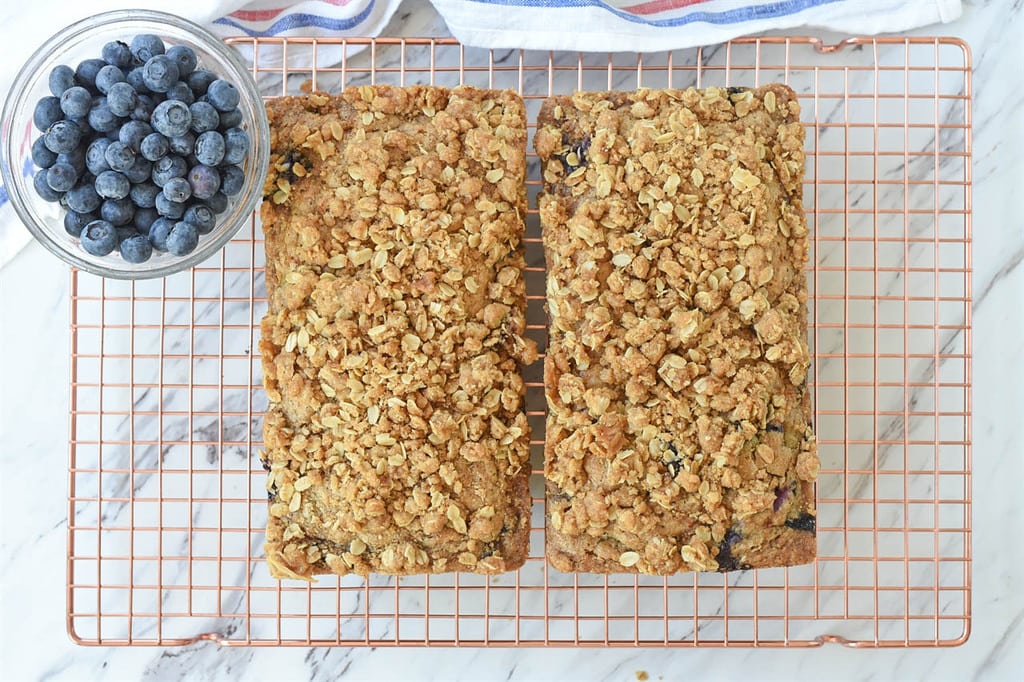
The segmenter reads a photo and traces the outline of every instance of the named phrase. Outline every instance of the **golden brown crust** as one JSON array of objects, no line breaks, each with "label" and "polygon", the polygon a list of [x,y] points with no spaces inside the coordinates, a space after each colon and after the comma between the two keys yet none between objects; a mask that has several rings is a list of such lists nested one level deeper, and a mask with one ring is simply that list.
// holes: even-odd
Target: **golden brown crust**
[{"label": "golden brown crust", "polygon": [[268,306],[260,343],[269,406],[264,425],[270,506],[265,549],[273,576],[306,579],[319,572],[411,574],[459,571],[493,573],[517,569],[527,557],[530,531],[529,437],[520,367],[537,356],[532,343],[524,338],[523,224],[526,126],[523,103],[515,93],[459,88],[361,86],[334,97],[318,94],[269,101],[272,149],[262,217],[266,237]]},{"label": "golden brown crust", "polygon": [[809,247],[801,200],[804,166],[803,133],[796,96],[788,87],[776,84],[754,89],[581,93],[544,101],[534,145],[542,163],[544,192],[539,199],[548,269],[547,299],[551,323],[544,369],[549,410],[546,435],[547,553],[550,564],[563,571],[670,573],[688,570],[727,570],[806,563],[815,557],[813,484],[818,466],[806,381],[808,365],[805,264]]}]

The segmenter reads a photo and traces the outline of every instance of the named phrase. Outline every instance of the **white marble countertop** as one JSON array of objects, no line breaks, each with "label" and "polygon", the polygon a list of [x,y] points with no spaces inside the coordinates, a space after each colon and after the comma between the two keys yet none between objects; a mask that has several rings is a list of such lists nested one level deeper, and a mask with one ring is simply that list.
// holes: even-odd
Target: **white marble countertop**
[{"label": "white marble countertop", "polygon": [[[492,649],[488,650],[223,648],[209,642],[176,649],[76,647],[65,634],[65,556],[67,512],[68,368],[68,275],[66,267],[34,243],[0,269],[0,487],[0,658],[4,679],[466,679],[578,679],[635,680],[637,671],[646,671],[651,679],[714,678],[758,679],[835,678],[1020,679],[1024,666],[1024,507],[1021,503],[1024,439],[1016,428],[1024,403],[1020,380],[1024,375],[1024,317],[1020,314],[1024,285],[1024,219],[1018,205],[1024,153],[1024,91],[1020,87],[1020,69],[1024,61],[1024,11],[1020,2],[967,2],[963,18],[952,24],[914,32],[960,36],[972,46],[974,58],[974,278],[974,394],[973,633],[960,648],[856,651],[834,646],[795,651],[741,649],[668,651],[653,649]],[[446,35],[446,29],[426,2],[406,2],[384,35]],[[27,55],[6,54],[5,59],[19,64]],[[0,34],[18,29],[17,22],[3,24]]]}]

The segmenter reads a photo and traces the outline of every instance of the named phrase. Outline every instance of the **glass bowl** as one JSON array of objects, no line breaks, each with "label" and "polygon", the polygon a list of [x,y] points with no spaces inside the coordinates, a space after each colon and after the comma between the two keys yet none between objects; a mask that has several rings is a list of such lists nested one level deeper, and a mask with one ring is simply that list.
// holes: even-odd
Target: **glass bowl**
[{"label": "glass bowl", "polygon": [[[246,222],[261,200],[269,158],[270,136],[264,105],[248,69],[234,50],[196,24],[167,13],[139,10],[121,10],[96,15],[65,28],[46,41],[20,70],[4,105],[0,129],[3,149],[0,155],[0,169],[12,206],[28,229],[43,246],[71,265],[102,276],[123,279],[156,278],[190,268],[219,251]],[[194,48],[200,65],[236,85],[240,95],[241,127],[250,134],[250,150],[242,166],[247,181],[241,192],[229,198],[228,209],[217,216],[217,222],[212,232],[202,235],[195,250],[183,257],[155,251],[145,263],[133,264],[123,260],[117,252],[101,257],[89,254],[81,247],[78,239],[67,234],[63,227],[64,207],[39,198],[31,184],[35,168],[31,159],[31,144],[39,134],[32,122],[34,107],[40,98],[49,94],[48,79],[50,71],[60,63],[73,67],[84,59],[99,58],[103,44],[115,40],[130,41],[133,36],[143,33],[159,35],[168,46],[182,44]]]}]

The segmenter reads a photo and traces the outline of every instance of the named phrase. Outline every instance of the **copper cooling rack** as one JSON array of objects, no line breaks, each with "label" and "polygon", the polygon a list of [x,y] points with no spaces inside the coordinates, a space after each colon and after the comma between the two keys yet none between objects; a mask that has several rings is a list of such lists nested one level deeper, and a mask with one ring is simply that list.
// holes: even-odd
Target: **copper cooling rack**
[{"label": "copper cooling rack", "polygon": [[[526,97],[531,121],[545,95],[580,89],[749,85],[782,80],[798,90],[808,130],[806,204],[814,241],[808,276],[812,289],[813,399],[822,465],[817,491],[819,558],[813,565],[725,574],[688,574],[667,578],[560,574],[543,562],[542,448],[543,416],[540,363],[528,369],[528,407],[533,428],[534,525],[529,562],[519,572],[489,579],[468,575],[401,578],[324,577],[314,585],[272,581],[263,563],[262,542],[266,513],[265,474],[258,461],[264,405],[255,346],[264,305],[262,234],[256,219],[220,255],[193,270],[156,281],[120,282],[74,272],[71,281],[71,385],[67,624],[72,637],[83,644],[170,645],[209,639],[228,645],[500,645],[815,646],[830,642],[856,646],[959,645],[969,635],[971,570],[971,170],[970,57],[966,45],[953,39],[857,39],[830,46],[809,38],[752,38],[713,48],[648,55],[588,55],[469,49],[447,39],[324,40],[291,38],[231,41],[255,63],[254,74],[267,96],[366,83],[474,85],[516,89]],[[527,235],[530,332],[544,345],[543,266],[536,213],[530,212]],[[531,155],[529,190],[532,207],[540,184],[536,159]]]}]

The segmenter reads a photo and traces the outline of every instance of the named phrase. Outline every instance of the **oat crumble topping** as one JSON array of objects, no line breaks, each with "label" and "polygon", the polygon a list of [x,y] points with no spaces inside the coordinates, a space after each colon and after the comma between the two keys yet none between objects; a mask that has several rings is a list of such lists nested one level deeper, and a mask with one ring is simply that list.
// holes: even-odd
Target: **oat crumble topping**
[{"label": "oat crumble topping", "polygon": [[261,214],[266,235],[268,312],[261,325],[264,384],[271,403],[264,422],[270,505],[266,549],[272,575],[309,580],[316,573],[403,574],[467,571],[490,574],[519,568],[527,556],[530,520],[528,424],[524,411],[521,366],[537,358],[534,343],[525,338],[522,232],[525,209],[525,113],[517,94],[468,88],[360,86],[333,97],[322,94],[274,99],[268,103],[272,135],[271,167]]},{"label": "oat crumble topping", "polygon": [[815,557],[813,482],[819,469],[806,382],[809,363],[806,314],[808,234],[801,201],[804,168],[803,133],[796,95],[786,86],[775,84],[759,88],[585,93],[546,99],[534,143],[541,160],[544,185],[540,206],[548,270],[547,303],[551,322],[544,375],[549,411],[546,436],[547,554],[552,565],[563,571],[670,573],[689,570],[715,571],[806,563]]}]

